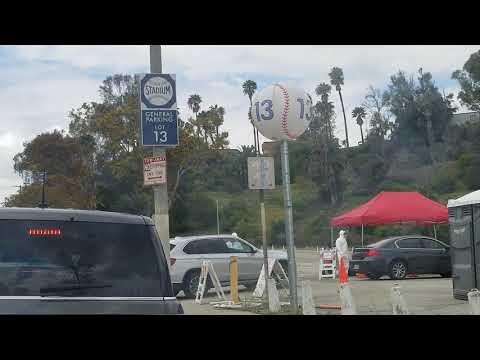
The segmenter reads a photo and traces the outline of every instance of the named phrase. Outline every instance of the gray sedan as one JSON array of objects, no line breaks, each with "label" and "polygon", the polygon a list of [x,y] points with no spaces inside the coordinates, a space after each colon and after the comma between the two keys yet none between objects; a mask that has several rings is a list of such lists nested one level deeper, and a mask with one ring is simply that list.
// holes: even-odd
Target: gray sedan
[{"label": "gray sedan", "polygon": [[442,242],[435,239],[418,235],[388,238],[364,248],[354,248],[352,252],[352,259],[350,263],[350,273],[363,273],[372,279],[377,279],[387,274],[391,279],[403,279],[409,274],[439,274],[444,277],[451,277],[451,267],[449,246]]}]

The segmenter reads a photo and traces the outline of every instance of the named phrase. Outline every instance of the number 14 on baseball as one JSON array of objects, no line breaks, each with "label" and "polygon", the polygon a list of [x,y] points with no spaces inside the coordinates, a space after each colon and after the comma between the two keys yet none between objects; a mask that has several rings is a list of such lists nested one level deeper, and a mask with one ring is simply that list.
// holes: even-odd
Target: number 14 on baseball
[{"label": "number 14 on baseball", "polygon": [[272,84],[255,95],[253,101],[254,106],[250,109],[253,122],[261,134],[266,137],[273,140],[291,140],[301,135],[306,129],[313,116],[312,99],[305,91],[290,87],[284,84]]}]

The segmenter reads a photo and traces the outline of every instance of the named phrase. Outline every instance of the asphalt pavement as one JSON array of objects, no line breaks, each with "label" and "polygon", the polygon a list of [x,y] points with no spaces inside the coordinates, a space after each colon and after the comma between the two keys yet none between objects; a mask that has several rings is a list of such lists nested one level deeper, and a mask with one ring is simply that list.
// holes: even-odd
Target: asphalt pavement
[{"label": "asphalt pavement", "polygon": [[[470,315],[470,307],[467,301],[453,299],[451,278],[444,278],[434,275],[415,278],[410,278],[400,281],[393,281],[387,277],[377,280],[349,278],[349,283],[357,309],[357,313],[361,315],[392,315],[392,306],[390,300],[390,290],[395,284],[399,285],[408,307],[410,314],[421,315]],[[317,310],[317,314],[328,315],[340,314],[339,310],[323,310],[318,307],[325,304],[333,305],[340,304],[338,279],[318,279],[318,263],[319,255],[315,249],[296,249],[298,280],[298,285],[301,286],[303,280],[309,280],[312,288],[312,294]],[[193,300],[183,298],[180,292],[178,297],[184,308],[185,314],[200,315],[243,315],[252,314],[251,312],[225,309],[215,309],[209,302],[218,301],[215,292],[211,289],[203,304],[195,304]],[[246,290],[240,290],[240,297],[250,297],[251,293]],[[225,295],[229,296],[228,287]]]}]

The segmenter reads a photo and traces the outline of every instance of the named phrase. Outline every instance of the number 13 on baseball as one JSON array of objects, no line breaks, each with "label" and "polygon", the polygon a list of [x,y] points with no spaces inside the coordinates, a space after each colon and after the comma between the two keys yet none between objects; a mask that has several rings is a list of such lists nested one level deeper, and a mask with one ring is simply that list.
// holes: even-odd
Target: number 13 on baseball
[{"label": "number 13 on baseball", "polygon": [[262,135],[272,140],[292,140],[303,134],[312,118],[312,100],[310,96],[302,90],[290,87],[284,84],[277,83],[269,86],[256,94],[253,99],[253,106],[250,110],[252,119],[254,124]]}]

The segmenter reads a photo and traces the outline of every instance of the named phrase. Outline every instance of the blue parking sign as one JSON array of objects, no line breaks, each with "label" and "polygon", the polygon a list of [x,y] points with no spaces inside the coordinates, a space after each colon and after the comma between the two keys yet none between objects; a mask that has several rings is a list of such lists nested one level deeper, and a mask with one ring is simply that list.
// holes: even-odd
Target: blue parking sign
[{"label": "blue parking sign", "polygon": [[139,78],[140,88],[140,100],[141,120],[140,124],[141,128],[141,142],[143,146],[160,146],[169,147],[178,145],[178,132],[175,74],[141,74]]}]

